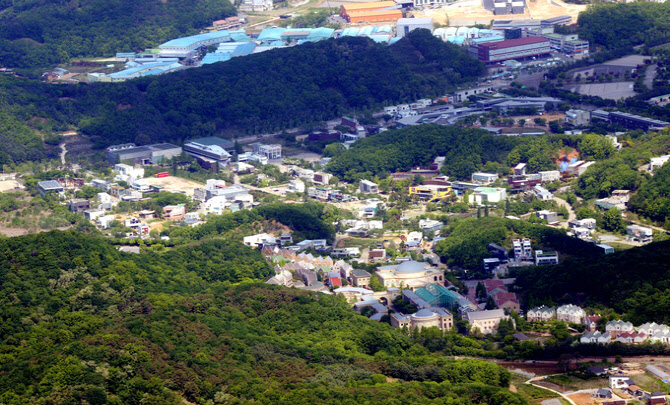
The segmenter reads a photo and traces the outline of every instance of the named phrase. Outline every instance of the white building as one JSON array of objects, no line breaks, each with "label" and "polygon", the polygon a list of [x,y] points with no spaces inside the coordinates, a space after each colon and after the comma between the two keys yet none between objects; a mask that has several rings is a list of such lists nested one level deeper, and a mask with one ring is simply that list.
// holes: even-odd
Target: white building
[{"label": "white building", "polygon": [[484,334],[488,334],[495,333],[497,330],[501,320],[509,318],[505,314],[503,309],[497,309],[495,310],[475,311],[466,313],[467,319],[470,324],[471,331],[478,330]]},{"label": "white building", "polygon": [[[412,31],[416,29],[428,29],[432,34],[433,30],[433,18],[401,18],[397,20],[396,31],[396,37],[403,37],[407,35]],[[415,7],[418,7],[436,4],[446,4],[446,1],[442,0],[414,0]]]},{"label": "white building", "polygon": [[538,173],[541,175],[541,181],[544,182],[552,182],[560,180],[560,171],[556,170],[552,170],[554,171],[543,171]]},{"label": "white building", "polygon": [[437,233],[444,225],[442,222],[434,220],[428,219],[423,219],[419,220],[419,227],[423,230],[424,234],[427,234],[431,232]]},{"label": "white building", "polygon": [[653,240],[653,230],[650,228],[644,227],[637,225],[629,225],[626,230],[627,236],[627,240],[631,240],[645,244],[651,243]]},{"label": "white building", "polygon": [[482,205],[490,203],[496,203],[500,201],[504,201],[507,197],[506,193],[506,189],[502,188],[480,187],[474,189],[472,194],[473,200],[474,205]]},{"label": "white building", "polygon": [[569,304],[558,307],[556,312],[557,314],[557,320],[562,321],[578,324],[581,324],[586,314],[584,310],[576,305]]},{"label": "white building", "polygon": [[243,243],[248,246],[252,247],[256,247],[266,245],[276,245],[277,243],[276,238],[266,233],[259,234],[248,236],[243,238]]},{"label": "white building", "polygon": [[214,196],[202,204],[201,207],[205,214],[222,214],[226,210],[230,208],[231,202],[227,200],[225,196]]},{"label": "white building", "polygon": [[359,183],[359,188],[361,193],[368,193],[377,194],[379,193],[379,189],[377,184],[371,181],[367,180],[361,180]]},{"label": "white building", "polygon": [[409,331],[415,329],[419,330],[425,327],[436,327],[442,331],[448,331],[452,329],[454,323],[453,316],[450,312],[443,308],[436,308],[432,307],[422,309],[415,313],[410,315],[406,315],[399,313],[393,313],[391,316],[391,326],[398,328],[406,327]]},{"label": "white building", "polygon": [[499,177],[497,173],[492,173],[476,172],[472,174],[472,181],[475,182],[483,184],[491,184],[496,181]]},{"label": "white building", "polygon": [[299,193],[304,193],[305,191],[305,183],[299,179],[294,179],[289,181],[288,191],[292,192]]},{"label": "white building", "polygon": [[135,168],[135,167],[126,164],[118,163],[120,164],[115,164],[114,169],[118,174],[115,178],[115,181],[125,181],[131,183],[138,179],[144,178],[145,172],[144,168],[140,167]]},{"label": "white building", "polygon": [[376,273],[382,283],[386,287],[404,287],[413,290],[415,290],[430,283],[440,284],[444,284],[444,271],[431,268],[429,264],[421,262],[411,261],[407,261],[398,265],[384,266],[380,267]]},{"label": "white building", "polygon": [[522,259],[520,258],[531,259],[532,257],[532,248],[530,240],[531,239],[525,238],[521,240],[517,239],[513,240],[513,246],[514,254],[516,259]]},{"label": "white building", "polygon": [[554,197],[552,193],[548,190],[540,185],[536,185],[533,189],[533,192],[535,196],[538,200],[545,201],[553,201]]},{"label": "white building", "polygon": [[282,147],[278,144],[266,145],[258,143],[255,143],[253,146],[254,153],[259,155],[266,156],[270,160],[281,159],[282,155]]},{"label": "white building", "polygon": [[670,160],[670,155],[665,155],[663,156],[650,158],[649,169],[649,171],[653,171],[661,167],[667,162]]},{"label": "white building", "polygon": [[238,8],[242,11],[249,12],[269,11],[273,9],[273,0],[243,0],[243,1]]},{"label": "white building", "polygon": [[553,265],[558,264],[559,260],[558,257],[558,253],[554,251],[550,251],[536,250],[535,253],[535,265]]},{"label": "white building", "polygon": [[113,215],[104,215],[106,216],[101,216],[97,218],[97,222],[99,226],[103,229],[106,229],[110,227],[111,223],[115,220],[115,216]]}]

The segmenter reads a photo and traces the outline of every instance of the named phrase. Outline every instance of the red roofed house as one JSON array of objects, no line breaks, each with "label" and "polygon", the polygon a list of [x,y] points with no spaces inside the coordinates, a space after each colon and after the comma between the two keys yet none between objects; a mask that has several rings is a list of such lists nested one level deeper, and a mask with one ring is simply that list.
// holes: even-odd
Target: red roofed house
[{"label": "red roofed house", "polygon": [[506,309],[510,311],[514,311],[518,313],[520,312],[520,306],[519,302],[515,293],[503,292],[498,292],[491,296],[499,309]]},{"label": "red roofed house", "polygon": [[617,339],[617,341],[622,343],[629,344],[635,344],[644,342],[647,338],[647,335],[643,333],[631,332],[623,332]]},{"label": "red roofed house", "polygon": [[329,279],[329,283],[331,287],[340,287],[342,286],[342,282],[340,278],[338,277],[332,277],[330,278]]},{"label": "red roofed house", "polygon": [[586,326],[586,330],[593,332],[597,330],[597,321],[602,317],[599,315],[591,315],[593,316],[588,316],[584,318],[584,323]]}]

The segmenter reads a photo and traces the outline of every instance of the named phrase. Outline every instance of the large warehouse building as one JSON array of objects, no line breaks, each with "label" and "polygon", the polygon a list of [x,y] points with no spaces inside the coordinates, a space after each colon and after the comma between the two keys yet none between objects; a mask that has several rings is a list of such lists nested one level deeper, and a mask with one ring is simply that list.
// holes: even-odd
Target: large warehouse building
[{"label": "large warehouse building", "polygon": [[201,47],[218,44],[222,42],[227,42],[231,41],[231,36],[229,32],[225,30],[218,31],[180,38],[175,39],[159,45],[160,53],[160,57],[191,58],[196,54],[196,50]]},{"label": "large warehouse building", "polygon": [[485,63],[490,64],[501,62],[506,60],[521,59],[538,56],[549,55],[551,51],[550,40],[539,37],[526,37],[503,41],[475,44],[470,46],[469,51],[470,55]]},{"label": "large warehouse building", "polygon": [[173,157],[181,155],[182,151],[181,147],[168,143],[140,146],[139,147],[132,143],[128,144],[110,146],[106,149],[107,153],[108,161],[112,164],[128,162],[134,164],[156,164]]},{"label": "large warehouse building", "polygon": [[402,13],[394,1],[379,1],[377,2],[363,3],[340,5],[340,15],[348,21],[353,23],[364,22],[387,21],[395,21],[402,18]]}]

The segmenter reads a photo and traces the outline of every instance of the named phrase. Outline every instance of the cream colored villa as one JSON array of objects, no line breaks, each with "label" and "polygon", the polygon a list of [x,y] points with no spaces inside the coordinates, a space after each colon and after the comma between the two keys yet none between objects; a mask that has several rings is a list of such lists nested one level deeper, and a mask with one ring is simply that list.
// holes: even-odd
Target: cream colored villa
[{"label": "cream colored villa", "polygon": [[385,266],[379,267],[376,273],[382,283],[386,287],[400,287],[414,291],[430,283],[441,285],[444,283],[444,274],[443,270],[431,268],[429,264],[424,262],[408,261],[397,265]]}]

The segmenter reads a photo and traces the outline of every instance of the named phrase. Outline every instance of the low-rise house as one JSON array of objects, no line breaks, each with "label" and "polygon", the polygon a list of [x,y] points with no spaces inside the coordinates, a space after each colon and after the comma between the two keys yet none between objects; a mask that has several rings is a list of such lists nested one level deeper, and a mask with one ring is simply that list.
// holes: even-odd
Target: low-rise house
[{"label": "low-rise house", "polygon": [[630,377],[626,375],[609,375],[609,388],[614,389],[620,389],[622,390],[634,384],[630,379]]},{"label": "low-rise house", "polygon": [[476,172],[472,174],[471,178],[473,182],[475,182],[483,184],[491,184],[496,181],[499,177],[497,173],[492,173]]},{"label": "low-rise house", "polygon": [[528,321],[548,321],[556,317],[556,311],[554,307],[548,307],[544,305],[532,308],[527,312],[526,316]]},{"label": "low-rise house", "polygon": [[560,171],[556,170],[551,170],[553,171],[544,171],[537,173],[541,176],[541,181],[545,183],[548,182],[552,182],[560,180],[561,174],[560,176]]},{"label": "low-rise house", "polygon": [[535,185],[533,189],[533,193],[536,198],[541,201],[551,201],[555,200],[553,195],[550,191],[543,187],[539,185]]},{"label": "low-rise house", "polygon": [[[595,392],[593,396],[594,398],[605,399],[611,399],[612,397],[612,392],[610,389],[604,388],[600,388]],[[604,369],[600,369],[604,371],[603,372],[602,374],[598,374],[594,373],[594,374],[599,375],[605,375],[606,373]],[[597,367],[593,367],[591,368],[595,368]]]},{"label": "low-rise house", "polygon": [[369,252],[369,261],[372,262],[385,262],[387,257],[386,254],[386,250],[384,249],[371,249]]},{"label": "low-rise house", "polygon": [[644,390],[643,390],[638,386],[634,384],[633,384],[623,389],[623,392],[629,395],[637,397],[637,396],[641,396],[644,394]]},{"label": "low-rise house", "polygon": [[556,312],[557,314],[557,320],[564,321],[577,324],[581,324],[586,314],[584,310],[576,305],[569,304],[558,307]]},{"label": "low-rise house", "polygon": [[541,219],[546,220],[548,224],[553,224],[558,223],[558,214],[555,212],[547,210],[536,211],[536,216]]},{"label": "low-rise house", "polygon": [[660,391],[657,391],[653,392],[643,392],[642,395],[643,399],[646,401],[648,405],[661,404],[665,404],[666,402],[666,398],[664,393]]},{"label": "low-rise house", "polygon": [[568,224],[571,229],[578,228],[586,228],[592,231],[596,229],[596,220],[592,218],[583,218],[585,219],[577,220],[573,220],[568,222]]},{"label": "low-rise house", "polygon": [[337,295],[343,296],[346,300],[350,302],[363,301],[367,301],[374,300],[372,295],[374,291],[363,288],[347,286],[348,287],[341,287],[333,291]]},{"label": "low-rise house", "polygon": [[529,238],[522,239],[517,239],[513,240],[513,247],[515,258],[518,260],[523,259],[532,260],[532,246]]},{"label": "low-rise house", "polygon": [[623,333],[629,333],[635,331],[632,323],[619,320],[615,321],[611,321],[606,324],[606,332],[608,332],[614,337],[619,337]]},{"label": "low-rise house", "polygon": [[601,333],[598,331],[593,332],[588,332],[580,337],[580,343],[604,344],[607,344],[611,342],[611,335],[608,333]]},{"label": "low-rise house", "polygon": [[361,180],[359,183],[359,188],[361,193],[366,193],[377,194],[379,193],[379,189],[377,184],[371,181],[367,180]]},{"label": "low-rise house", "polygon": [[288,191],[292,192],[299,193],[304,193],[305,191],[305,184],[302,180],[298,179],[294,179],[289,181]]},{"label": "low-rise house", "polygon": [[598,320],[602,317],[599,315],[593,315],[591,316],[586,316],[584,319],[584,323],[586,326],[586,330],[591,331],[593,332],[597,330],[597,324]]},{"label": "low-rise house", "polygon": [[291,233],[282,233],[280,236],[280,238],[278,240],[279,245],[283,247],[284,246],[292,245],[293,241]]},{"label": "low-rise house", "polygon": [[287,270],[283,270],[268,280],[267,283],[268,284],[280,285],[290,287],[294,286],[293,276],[291,272]]},{"label": "low-rise house", "polygon": [[649,338],[652,343],[659,343],[670,344],[670,331],[666,330],[667,331],[658,331],[653,334]]},{"label": "low-rise house", "polygon": [[433,231],[436,235],[439,231],[444,225],[442,222],[434,220],[428,219],[422,219],[420,220],[419,221],[419,228],[421,228],[424,234],[425,235]]},{"label": "low-rise house", "polygon": [[550,251],[536,250],[535,253],[535,265],[553,265],[558,264],[559,260],[558,257],[558,253],[554,251]]},{"label": "low-rise house", "polygon": [[99,226],[103,229],[106,229],[110,227],[111,223],[115,220],[115,216],[113,215],[104,215],[106,216],[101,216],[97,218],[97,222]]},{"label": "low-rise house", "polygon": [[669,330],[668,326],[667,326],[663,324],[658,324],[654,322],[650,323],[646,323],[641,325],[637,328],[637,331],[641,333],[645,333],[646,335],[650,336],[658,332],[664,332]]},{"label": "low-rise house", "polygon": [[248,236],[243,238],[243,243],[248,246],[253,247],[262,247],[276,245],[277,243],[276,238],[266,233],[259,234]]},{"label": "low-rise house", "polygon": [[351,280],[353,285],[357,287],[368,287],[370,283],[371,278],[371,274],[364,270],[360,269],[356,269],[351,272]]},{"label": "low-rise house", "polygon": [[[587,372],[598,376],[602,376],[607,375],[607,370],[603,368],[594,366],[590,367],[586,370]],[[611,391],[607,390],[610,394],[610,398],[611,396]]]},{"label": "low-rise house", "polygon": [[186,213],[186,204],[179,204],[177,205],[170,205],[163,207],[163,216],[167,219],[173,221],[183,221]]},{"label": "low-rise house", "polygon": [[509,312],[513,311],[519,314],[520,310],[520,304],[517,297],[515,293],[505,292],[499,292],[492,295],[494,302],[499,309],[505,310]]},{"label": "low-rise house", "polygon": [[89,209],[90,209],[90,204],[88,200],[86,199],[75,198],[75,199],[70,200],[69,205],[69,210],[74,213],[85,211]]},{"label": "low-rise house", "polygon": [[647,335],[643,333],[631,332],[623,332],[617,337],[617,341],[621,343],[628,344],[638,344],[643,342],[647,339]]},{"label": "low-rise house", "polygon": [[631,240],[645,244],[651,243],[653,240],[653,230],[650,228],[644,227],[637,225],[629,225],[626,230],[627,236],[627,240]]},{"label": "low-rise house", "polygon": [[508,318],[502,309],[498,309],[494,310],[490,310],[470,312],[466,313],[466,318],[470,324],[470,329],[474,331],[477,330],[484,334],[488,334],[495,333],[497,330],[501,320]]},{"label": "low-rise house", "polygon": [[302,268],[300,268],[295,271],[295,276],[303,280],[303,281],[306,286],[310,286],[319,280],[316,274],[316,273],[310,270]]},{"label": "low-rise house", "polygon": [[410,232],[407,237],[405,243],[406,247],[413,247],[420,246],[423,239],[423,234],[420,232]]}]

